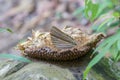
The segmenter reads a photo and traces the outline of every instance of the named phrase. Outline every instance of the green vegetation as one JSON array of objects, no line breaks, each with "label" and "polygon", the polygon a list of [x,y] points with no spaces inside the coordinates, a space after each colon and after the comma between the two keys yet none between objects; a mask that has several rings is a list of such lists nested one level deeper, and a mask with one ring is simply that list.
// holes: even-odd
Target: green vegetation
[{"label": "green vegetation", "polygon": [[0,28],[0,32],[5,32],[6,31],[12,33],[13,31],[11,29],[7,28]]},{"label": "green vegetation", "polygon": [[0,58],[4,58],[16,60],[24,62],[32,62],[30,60],[22,56],[20,56],[13,54],[8,54],[2,53],[4,54],[0,54]]},{"label": "green vegetation", "polygon": [[[106,33],[109,30],[113,28],[117,28],[117,29],[113,35],[107,38],[97,47],[93,53],[94,55],[97,52],[99,52],[91,61],[88,65],[85,71],[84,72],[84,80],[85,78],[92,67],[102,59],[105,55],[105,54],[109,53],[111,55],[110,59],[111,57],[116,63],[119,59],[120,61],[120,6],[119,6],[120,4],[118,0],[101,0],[95,3],[94,3],[90,0],[85,0],[85,10],[84,8],[85,15],[91,22],[92,20],[93,25],[91,26],[95,32],[102,32]],[[97,20],[100,19],[105,19],[100,23],[98,24],[94,22]]]}]

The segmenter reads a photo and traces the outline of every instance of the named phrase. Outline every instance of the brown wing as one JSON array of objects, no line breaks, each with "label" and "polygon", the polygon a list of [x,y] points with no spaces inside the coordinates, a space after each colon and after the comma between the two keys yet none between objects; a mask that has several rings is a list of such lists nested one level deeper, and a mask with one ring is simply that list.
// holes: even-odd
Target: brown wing
[{"label": "brown wing", "polygon": [[60,49],[66,49],[74,47],[76,44],[76,43],[73,38],[63,32],[57,28],[56,27],[52,27],[51,30],[50,35],[51,33],[51,38],[52,42],[54,45],[56,47]]}]

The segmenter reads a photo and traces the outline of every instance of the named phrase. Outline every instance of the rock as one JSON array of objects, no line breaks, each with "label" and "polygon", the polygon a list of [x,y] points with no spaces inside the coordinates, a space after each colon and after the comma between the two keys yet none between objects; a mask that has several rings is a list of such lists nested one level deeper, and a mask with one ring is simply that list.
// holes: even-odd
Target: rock
[{"label": "rock", "polygon": [[14,73],[26,65],[28,63],[18,61],[8,60],[0,60],[0,79],[2,79],[9,75]]},{"label": "rock", "polygon": [[[50,61],[36,61],[29,63],[22,62],[14,60],[0,60],[0,80],[84,80],[82,79],[83,75],[83,72],[88,64],[89,60],[90,62],[89,54],[88,56],[84,56],[84,58],[81,58],[77,60],[67,61],[62,62]],[[105,58],[103,58],[90,70],[90,72],[87,77],[87,80],[120,80],[120,69],[119,65],[120,63],[114,63],[111,59]]]},{"label": "rock", "polygon": [[[72,74],[68,69],[59,67],[51,64],[41,62],[37,62],[29,63],[28,65],[24,66],[22,65],[26,63],[23,62],[13,61],[10,60],[10,62],[8,61],[4,61],[4,63],[1,62],[0,67],[0,74],[2,78],[2,80],[76,80],[74,76]],[[22,69],[19,68],[23,67],[22,68]],[[17,69],[16,67],[17,65]]]}]

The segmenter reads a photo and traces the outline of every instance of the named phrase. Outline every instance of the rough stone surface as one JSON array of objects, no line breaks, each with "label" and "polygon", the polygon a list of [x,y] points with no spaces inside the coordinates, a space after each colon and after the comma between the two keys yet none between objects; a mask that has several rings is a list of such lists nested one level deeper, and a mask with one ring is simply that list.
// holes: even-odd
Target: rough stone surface
[{"label": "rough stone surface", "polygon": [[[0,80],[76,80],[75,78],[69,70],[65,68],[64,69],[57,66],[46,63],[41,62],[37,62],[29,63],[28,65],[24,66],[22,65],[26,63],[22,62],[15,61],[9,60],[11,61],[7,60],[9,61],[4,61],[4,63],[0,62],[1,63],[0,66],[0,78],[1,78]],[[22,68],[22,69],[19,68],[23,67]]]},{"label": "rough stone surface", "polygon": [[[58,62],[52,61],[54,62],[48,61],[42,61],[36,62],[36,61],[29,63],[22,62],[14,60],[1,60],[0,58],[0,80],[82,80],[83,72],[85,69],[87,65],[90,60],[91,59],[87,56],[84,56],[86,57],[80,59],[67,62]],[[86,80],[120,80],[120,70],[119,65],[117,65],[110,59],[106,58],[103,58],[102,60],[93,67],[88,75]]]},{"label": "rough stone surface", "polygon": [[19,70],[27,64],[27,63],[17,61],[9,60],[0,60],[0,79],[2,79],[11,74],[14,73]]}]

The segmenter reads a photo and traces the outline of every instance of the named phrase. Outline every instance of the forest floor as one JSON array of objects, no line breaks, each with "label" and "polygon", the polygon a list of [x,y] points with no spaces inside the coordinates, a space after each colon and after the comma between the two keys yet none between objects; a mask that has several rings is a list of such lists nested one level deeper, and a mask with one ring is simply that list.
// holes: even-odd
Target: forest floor
[{"label": "forest floor", "polygon": [[32,29],[33,30],[38,30],[45,31],[49,31],[52,26],[56,26],[60,28],[62,28],[66,26],[79,27],[89,33],[91,33],[90,23],[84,16],[84,14],[79,14],[79,16],[76,16],[75,13],[78,8],[82,8],[84,5],[84,1],[80,0],[18,0],[0,0],[0,27],[6,28],[10,28],[13,32],[14,33],[4,32],[0,33],[0,45],[1,43],[0,49],[0,53],[8,53],[17,54],[21,53],[17,50],[15,50],[15,46],[20,42],[26,39],[26,37],[31,36]]}]

